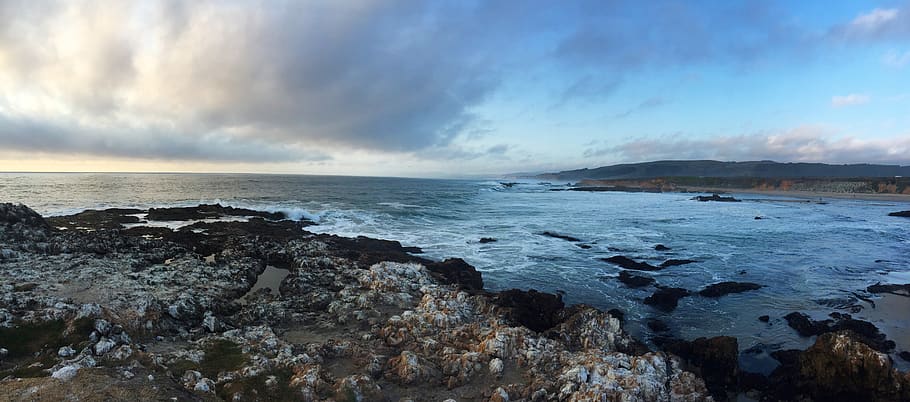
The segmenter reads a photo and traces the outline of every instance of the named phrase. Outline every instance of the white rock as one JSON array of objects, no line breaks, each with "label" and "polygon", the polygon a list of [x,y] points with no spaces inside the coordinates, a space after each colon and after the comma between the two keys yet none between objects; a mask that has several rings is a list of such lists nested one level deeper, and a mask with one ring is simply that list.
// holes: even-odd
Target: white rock
[{"label": "white rock", "polygon": [[208,332],[212,333],[216,332],[218,327],[218,323],[216,318],[211,312],[207,312],[203,320],[203,326]]},{"label": "white rock", "polygon": [[55,371],[51,374],[52,377],[58,379],[62,381],[67,381],[73,378],[77,373],[80,367],[73,365],[67,365]]},{"label": "white rock", "polygon": [[499,378],[503,376],[504,365],[502,360],[498,358],[493,358],[489,364],[489,371],[492,376]]},{"label": "white rock", "polygon": [[110,351],[116,344],[115,342],[103,336],[94,347],[94,351],[97,356],[101,356]]},{"label": "white rock", "polygon": [[214,382],[207,378],[202,378],[194,385],[194,390],[200,392],[214,392]]},{"label": "white rock", "polygon": [[120,374],[126,379],[131,379],[135,377],[135,374],[130,371],[126,370],[125,370]]},{"label": "white rock", "polygon": [[58,351],[58,356],[65,358],[73,356],[76,352],[74,349],[69,346],[63,346],[65,347],[61,347]]},{"label": "white rock", "polygon": [[110,357],[116,360],[125,360],[132,355],[132,348],[128,345],[122,345],[117,348],[112,352]]},{"label": "white rock", "polygon": [[0,348],[0,359],[1,359],[7,356],[9,352],[8,350],[4,348]]},{"label": "white rock", "polygon": [[106,320],[102,319],[95,320],[94,327],[95,331],[100,335],[108,335],[112,329],[112,325]]}]

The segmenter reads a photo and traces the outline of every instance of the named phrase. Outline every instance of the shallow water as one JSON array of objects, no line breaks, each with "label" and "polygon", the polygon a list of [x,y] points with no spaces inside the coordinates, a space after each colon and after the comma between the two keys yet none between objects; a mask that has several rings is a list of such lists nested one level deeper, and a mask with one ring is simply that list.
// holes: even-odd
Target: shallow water
[{"label": "shallow water", "polygon": [[[168,206],[187,206],[204,202],[284,212],[295,218],[309,218],[319,223],[309,230],[350,236],[361,235],[398,240],[424,249],[428,258],[462,257],[483,272],[487,287],[495,290],[515,287],[564,292],[566,301],[626,311],[629,332],[646,339],[650,334],[644,323],[651,316],[666,321],[676,335],[688,338],[726,334],[738,337],[743,350],[757,344],[804,348],[813,340],[798,337],[781,318],[791,311],[803,311],[817,319],[854,304],[866,306],[857,316],[874,316],[866,302],[857,301],[854,294],[877,282],[910,283],[910,219],[890,217],[886,213],[910,209],[910,203],[829,199],[822,204],[750,195],[735,195],[746,200],[740,203],[704,203],[691,201],[688,194],[670,194],[551,191],[561,186],[526,182],[508,188],[495,181],[468,181],[311,176],[136,174],[0,174],[0,201],[24,202],[43,214],[68,214],[88,208]],[[713,299],[696,296],[683,298],[674,313],[662,313],[640,302],[654,289],[628,289],[615,279],[620,269],[599,259],[620,254],[657,265],[668,258],[685,258],[700,261],[650,274],[661,284],[696,290],[715,282],[727,280],[755,282],[766,286],[760,290]],[[880,324],[898,344],[898,350],[910,350],[910,325],[900,313],[876,313]],[[572,242],[540,235],[544,230],[574,236],[591,248],[583,249]],[[756,320],[763,313],[772,316],[771,325]],[[657,243],[673,248],[666,253],[653,250]],[[480,237],[493,237],[497,242],[480,244]]]},{"label": "shallow water", "polygon": [[269,294],[276,296],[280,296],[280,286],[282,281],[290,274],[289,270],[271,266],[267,266],[263,273],[259,274],[253,287],[240,299],[241,303],[245,304],[248,297],[261,289],[269,289]]}]

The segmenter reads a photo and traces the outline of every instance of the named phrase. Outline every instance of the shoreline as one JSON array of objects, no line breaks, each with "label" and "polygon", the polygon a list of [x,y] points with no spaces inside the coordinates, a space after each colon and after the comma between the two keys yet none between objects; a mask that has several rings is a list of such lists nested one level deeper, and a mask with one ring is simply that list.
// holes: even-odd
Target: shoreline
[{"label": "shoreline", "polygon": [[[155,385],[192,399],[213,393],[220,397],[275,391],[247,382],[249,371],[273,371],[282,391],[307,392],[318,399],[342,393],[388,397],[388,392],[412,392],[416,401],[427,395],[446,395],[465,400],[568,400],[574,395],[615,397],[615,385],[589,381],[588,373],[611,373],[616,358],[634,365],[666,366],[660,374],[613,373],[658,394],[637,394],[639,399],[705,400],[709,394],[719,400],[746,391],[778,395],[773,376],[745,387],[737,367],[740,354],[735,339],[726,336],[690,341],[669,338],[660,352],[649,351],[622,330],[621,312],[605,312],[583,305],[565,306],[558,295],[523,290],[485,291],[481,274],[460,259],[433,261],[419,257],[420,249],[404,247],[394,241],[321,235],[305,231],[311,222],[286,220],[272,212],[238,209],[217,205],[149,210],[102,210],[49,219],[56,226],[69,226],[67,231],[54,230],[44,218],[26,208],[0,204],[0,269],[17,277],[1,291],[29,303],[11,306],[0,301],[0,318],[9,310],[7,323],[28,323],[43,314],[63,318],[67,326],[80,326],[88,318],[94,329],[89,339],[70,342],[72,346],[85,345],[81,352],[37,349],[43,365],[29,385],[50,377],[64,382],[49,384],[62,390],[112,368],[156,378]],[[246,216],[248,221],[195,222],[186,226],[187,231],[136,225],[142,218],[191,221],[214,214],[224,217]],[[284,367],[295,374],[283,374],[250,361],[227,367],[209,367],[205,353],[242,358],[254,353],[268,356],[268,367]],[[278,288],[250,293],[269,266],[289,271]],[[836,325],[818,341],[854,342],[867,358],[891,359],[840,333]],[[315,371],[322,384],[298,386],[296,375]],[[424,346],[434,343],[446,345],[458,354]],[[781,358],[782,369],[793,369],[793,363]],[[249,297],[250,302],[238,307],[232,301]],[[800,392],[813,394],[809,383],[801,385]],[[327,352],[343,343],[346,353]],[[131,382],[123,390],[146,389]],[[18,365],[32,360],[18,353]],[[354,367],[338,366],[342,360],[355,362]],[[891,365],[881,367],[882,376],[891,372]],[[17,386],[0,380],[0,389]],[[327,371],[346,375],[328,376],[317,374]],[[0,363],[0,374],[11,369]],[[294,350],[307,350],[305,358]]]}]

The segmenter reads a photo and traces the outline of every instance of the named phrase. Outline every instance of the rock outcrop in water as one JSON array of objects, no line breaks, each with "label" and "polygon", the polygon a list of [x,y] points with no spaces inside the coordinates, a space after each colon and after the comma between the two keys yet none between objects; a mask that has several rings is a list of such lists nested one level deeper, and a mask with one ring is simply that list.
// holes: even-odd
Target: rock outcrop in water
[{"label": "rock outcrop in water", "polygon": [[[0,368],[0,394],[10,398],[71,399],[116,398],[199,400],[478,400],[577,401],[583,400],[668,401],[700,401],[710,398],[703,381],[674,356],[645,350],[624,332],[617,317],[587,306],[565,307],[558,296],[530,291],[485,292],[478,272],[461,260],[448,260],[434,265],[397,243],[365,238],[352,239],[306,233],[304,223],[258,218],[243,222],[218,222],[183,230],[106,229],[101,219],[94,227],[57,231],[27,207],[0,203],[0,250],[5,250],[0,269],[5,279],[0,288]],[[290,270],[278,293],[248,292],[269,264]]]},{"label": "rock outcrop in water", "polygon": [[889,216],[898,217],[906,217],[910,218],[910,211],[901,211],[897,212],[893,212],[888,214]]},{"label": "rock outcrop in water", "polygon": [[762,286],[754,283],[746,282],[736,282],[729,281],[725,282],[721,282],[709,285],[699,292],[699,295],[706,297],[712,297],[716,298],[733,293],[740,293],[748,291],[760,289]]}]

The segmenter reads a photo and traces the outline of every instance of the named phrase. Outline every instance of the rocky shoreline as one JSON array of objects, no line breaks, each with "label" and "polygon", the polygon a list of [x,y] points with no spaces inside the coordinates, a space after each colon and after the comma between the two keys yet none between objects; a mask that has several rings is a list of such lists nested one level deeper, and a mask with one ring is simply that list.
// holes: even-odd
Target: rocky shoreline
[{"label": "rocky shoreline", "polygon": [[[792,316],[819,338],[809,350],[773,352],[780,365],[767,377],[739,370],[736,338],[724,337],[687,341],[665,338],[661,351],[651,351],[623,331],[620,311],[604,312],[586,305],[565,306],[560,296],[529,290],[485,291],[481,274],[459,258],[435,262],[419,256],[420,250],[393,241],[314,234],[305,229],[311,222],[290,220],[281,214],[210,205],[146,210],[113,209],[45,219],[23,205],[0,204],[0,355],[0,394],[15,400],[177,400],[492,401],[684,401],[725,400],[743,394],[757,400],[831,400],[910,400],[910,375],[894,370],[885,339],[847,315],[820,323]],[[702,290],[703,298],[756,289],[760,284],[725,283]],[[277,290],[256,286],[271,269],[282,271]],[[649,278],[629,274],[625,280],[647,287]],[[153,225],[155,221],[182,222],[178,229]]]}]

